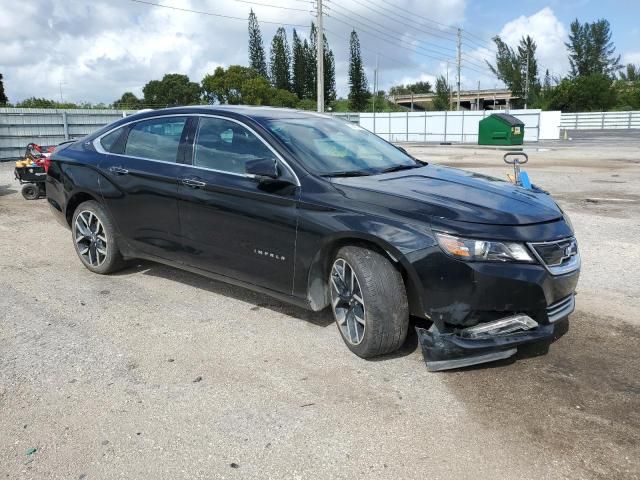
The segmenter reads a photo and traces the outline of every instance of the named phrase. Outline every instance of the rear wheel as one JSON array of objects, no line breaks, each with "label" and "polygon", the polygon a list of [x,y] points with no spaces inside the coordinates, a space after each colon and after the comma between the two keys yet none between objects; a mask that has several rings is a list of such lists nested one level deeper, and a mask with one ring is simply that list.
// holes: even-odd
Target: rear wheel
[{"label": "rear wheel", "polygon": [[94,201],[87,201],[82,203],[76,208],[72,220],[72,236],[75,248],[78,256],[86,268],[95,273],[104,274],[115,272],[125,266],[115,239],[115,230],[110,218],[102,206]]},{"label": "rear wheel", "polygon": [[35,200],[39,198],[40,194],[40,190],[38,186],[34,184],[26,184],[22,187],[21,192],[23,196],[26,200]]},{"label": "rear wheel", "polygon": [[386,257],[376,252],[362,247],[349,246],[340,249],[335,258],[330,273],[329,284],[332,310],[340,333],[348,348],[357,355],[363,358],[368,358],[392,352],[398,349],[405,341],[408,329],[409,315],[408,303],[402,276]]}]

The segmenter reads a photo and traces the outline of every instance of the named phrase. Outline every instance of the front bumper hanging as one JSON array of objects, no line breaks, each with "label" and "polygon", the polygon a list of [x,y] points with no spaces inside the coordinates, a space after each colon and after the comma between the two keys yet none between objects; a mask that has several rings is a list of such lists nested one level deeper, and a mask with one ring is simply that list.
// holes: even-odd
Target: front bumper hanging
[{"label": "front bumper hanging", "polygon": [[514,315],[490,322],[480,324],[454,332],[442,332],[432,329],[416,328],[416,330],[428,371],[438,371],[465,367],[508,358],[516,354],[518,346],[535,342],[551,341],[555,333],[555,322],[571,313],[575,305],[573,294],[549,309],[548,323],[542,324],[523,314]]}]

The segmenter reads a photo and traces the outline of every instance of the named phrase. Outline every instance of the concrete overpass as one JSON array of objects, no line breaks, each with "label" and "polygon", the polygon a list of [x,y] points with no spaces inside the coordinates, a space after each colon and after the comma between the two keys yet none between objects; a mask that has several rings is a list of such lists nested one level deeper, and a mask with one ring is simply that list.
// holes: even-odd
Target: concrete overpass
[{"label": "concrete overpass", "polygon": [[[461,109],[468,110],[502,110],[510,108],[512,100],[520,97],[513,96],[510,90],[506,89],[483,89],[479,90],[468,90],[460,92]],[[399,105],[404,106],[412,110],[426,110],[433,101],[436,93],[428,93],[426,94],[414,94],[398,95],[390,97],[389,100]],[[457,105],[457,96],[456,92],[451,92],[451,106]]]}]

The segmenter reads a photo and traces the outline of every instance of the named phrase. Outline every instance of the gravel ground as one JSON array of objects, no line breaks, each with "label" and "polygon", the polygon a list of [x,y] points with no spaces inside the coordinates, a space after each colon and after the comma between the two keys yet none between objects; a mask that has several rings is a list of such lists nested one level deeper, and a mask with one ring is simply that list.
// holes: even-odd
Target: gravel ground
[{"label": "gravel ground", "polygon": [[[69,232],[54,222],[43,200],[27,202],[21,198],[9,163],[0,166],[0,478],[68,479],[367,478],[473,479],[640,478],[640,320],[640,274],[635,265],[640,257],[640,147],[550,145],[529,150],[532,180],[552,192],[572,217],[584,256],[577,308],[565,335],[551,345],[547,355],[532,347],[510,360],[482,367],[437,374],[427,372],[413,334],[400,353],[374,361],[361,360],[346,350],[328,313],[310,313],[251,292],[156,264],[138,263],[114,276],[97,276],[85,270],[75,256]],[[465,147],[408,146],[419,157],[500,176],[508,171],[495,150]]]}]

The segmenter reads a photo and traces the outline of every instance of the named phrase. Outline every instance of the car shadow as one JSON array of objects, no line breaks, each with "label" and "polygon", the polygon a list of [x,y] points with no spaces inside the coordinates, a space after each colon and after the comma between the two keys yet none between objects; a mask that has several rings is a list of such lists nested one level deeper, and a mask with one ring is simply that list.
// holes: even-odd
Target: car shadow
[{"label": "car shadow", "polygon": [[249,303],[255,305],[249,309],[254,311],[265,309],[299,319],[319,327],[326,327],[333,323],[333,319],[328,309],[318,312],[314,312],[276,299],[264,294],[242,287],[211,279],[207,277],[176,268],[149,261],[137,260],[127,268],[113,275],[129,275],[134,272],[139,272],[143,274],[179,282],[201,290]]}]

